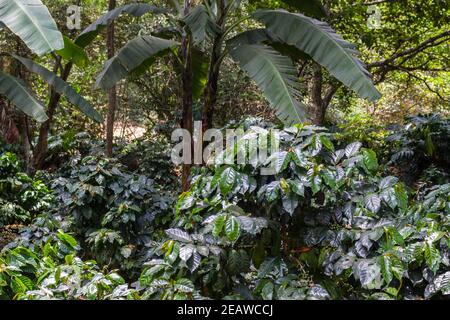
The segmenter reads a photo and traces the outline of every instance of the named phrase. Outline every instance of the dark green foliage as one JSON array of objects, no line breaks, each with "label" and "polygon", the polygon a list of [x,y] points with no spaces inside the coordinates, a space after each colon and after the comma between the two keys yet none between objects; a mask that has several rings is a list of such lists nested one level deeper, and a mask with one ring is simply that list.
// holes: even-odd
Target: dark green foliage
[{"label": "dark green foliage", "polygon": [[171,190],[175,193],[179,188],[176,174],[170,158],[171,148],[170,144],[167,143],[164,138],[158,136],[151,139],[138,139],[131,143],[119,147],[117,158],[130,171],[145,175],[153,179],[160,189],[165,190]]},{"label": "dark green foliage", "polygon": [[94,152],[95,148],[98,148],[100,144],[98,141],[94,140],[92,136],[85,132],[77,132],[73,130],[69,130],[55,135],[51,135],[48,140],[48,152],[46,153],[46,157],[44,161],[44,167],[48,169],[57,169],[73,157],[83,157]]},{"label": "dark green foliage", "polygon": [[[425,185],[413,193],[398,177],[382,174],[386,167],[373,150],[357,141],[344,144],[323,128],[305,124],[279,130],[280,150],[270,155],[268,159],[255,159],[244,165],[217,164],[197,168],[189,191],[181,194],[177,203],[173,203],[175,188],[165,191],[175,185],[166,144],[153,145],[143,140],[125,147],[119,146],[121,161],[135,172],[129,172],[118,160],[91,156],[79,157],[76,145],[64,141],[84,141],[82,137],[62,139],[55,145],[74,157],[49,179],[57,201],[52,211],[38,215],[28,227],[24,228],[16,243],[11,243],[0,255],[4,268],[0,272],[3,297],[21,299],[59,298],[90,299],[357,299],[434,299],[447,298],[449,294],[450,262],[450,185],[446,182],[429,187]],[[255,139],[257,132],[275,135],[274,126],[256,118],[226,128],[241,127],[246,134],[231,149],[233,159],[249,151],[240,143],[247,139]],[[14,157],[3,158],[2,173],[18,170],[18,163]],[[275,171],[267,175],[260,172],[272,159]],[[138,286],[133,290],[115,271],[120,268],[128,283],[138,281]],[[105,271],[100,272],[93,262],[80,260],[94,258]],[[431,176],[439,174],[438,168],[432,167],[425,172]],[[15,259],[22,261],[18,271],[14,266]],[[83,283],[79,288],[62,283]],[[139,160],[134,168],[129,167],[132,159]],[[224,154],[216,154],[214,159],[221,160]],[[64,233],[61,229],[74,235],[79,241]]]},{"label": "dark green foliage", "polygon": [[[152,260],[162,271],[164,263],[179,269],[177,276],[190,278],[203,295],[218,298],[308,298],[358,298],[381,299],[430,298],[448,294],[449,246],[449,214],[450,206],[448,185],[436,186],[413,202],[402,183],[396,177],[378,175],[379,166],[375,152],[361,147],[361,143],[354,142],[338,150],[334,146],[330,134],[320,127],[298,125],[281,131],[281,150],[268,158],[275,160],[276,174],[260,175],[259,169],[266,166],[268,162],[256,162],[251,165],[221,165],[202,169],[194,179],[190,192],[181,194],[177,207],[177,218],[172,229],[166,231],[171,240],[160,246],[165,260]],[[144,283],[151,288],[160,277],[156,274]],[[253,133],[267,129],[253,128]],[[252,132],[247,131],[246,137],[252,137]],[[233,148],[235,158],[239,148]]]},{"label": "dark green foliage", "polygon": [[134,298],[136,294],[115,271],[102,273],[94,261],[82,261],[77,255],[78,245],[76,240],[71,236],[59,230],[54,240],[49,240],[32,250],[22,246],[18,246],[0,253],[0,299],[24,299],[28,300],[53,299],[121,299]]},{"label": "dark green foliage", "polygon": [[59,206],[56,210],[72,223],[68,226],[81,239],[81,243],[87,255],[96,259],[99,263],[129,269],[136,263],[135,255],[142,246],[152,238],[154,230],[153,225],[163,224],[171,219],[171,213],[172,193],[158,190],[153,179],[140,175],[127,172],[124,167],[112,159],[105,159],[90,156],[79,160],[74,159],[66,170],[62,172],[61,176],[55,179],[52,184]]},{"label": "dark green foliage", "polygon": [[448,182],[448,173],[450,169],[450,119],[441,117],[437,114],[432,115],[420,115],[408,118],[406,125],[397,128],[391,136],[387,138],[387,141],[392,143],[394,147],[391,156],[391,163],[399,167],[406,177],[416,179],[428,168],[432,165],[442,170]]},{"label": "dark green foliage", "polygon": [[34,180],[20,170],[20,164],[16,155],[10,152],[6,152],[0,155],[0,227],[8,224],[29,222],[36,214],[48,209],[52,201],[52,197],[49,190],[46,185],[39,180]]}]

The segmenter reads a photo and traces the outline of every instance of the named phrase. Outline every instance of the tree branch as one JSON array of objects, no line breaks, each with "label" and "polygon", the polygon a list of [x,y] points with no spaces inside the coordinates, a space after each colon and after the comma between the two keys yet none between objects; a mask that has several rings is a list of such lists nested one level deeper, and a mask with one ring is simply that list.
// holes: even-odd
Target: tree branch
[{"label": "tree branch", "polygon": [[[382,67],[386,65],[392,64],[393,62],[399,58],[407,56],[409,59],[421,52],[422,52],[428,48],[436,46],[441,44],[446,41],[450,40],[450,29],[438,35],[424,41],[415,47],[414,47],[392,55],[392,56],[387,59],[380,61],[374,62],[367,65],[368,68],[377,67]],[[449,37],[448,39],[445,37]]]}]

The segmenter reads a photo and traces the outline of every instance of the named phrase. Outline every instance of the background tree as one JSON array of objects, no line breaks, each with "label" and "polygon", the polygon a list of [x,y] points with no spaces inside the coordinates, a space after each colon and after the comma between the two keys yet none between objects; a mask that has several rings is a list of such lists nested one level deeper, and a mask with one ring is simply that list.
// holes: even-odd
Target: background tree
[{"label": "background tree", "polygon": [[[108,110],[106,126],[106,154],[108,157],[112,157],[113,147],[113,141],[114,123],[116,104],[116,87],[114,86],[108,90]],[[107,54],[109,60],[114,56],[115,50],[114,42],[115,38],[114,21],[112,20],[108,22],[107,31],[106,42],[107,50]],[[116,8],[116,0],[109,0],[108,5],[108,10],[110,11]]]}]

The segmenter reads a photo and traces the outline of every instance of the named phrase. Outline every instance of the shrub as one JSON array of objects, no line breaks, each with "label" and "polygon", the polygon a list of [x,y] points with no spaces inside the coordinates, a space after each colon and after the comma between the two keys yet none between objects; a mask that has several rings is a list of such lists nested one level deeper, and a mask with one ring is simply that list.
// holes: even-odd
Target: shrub
[{"label": "shrub", "polygon": [[20,171],[20,164],[16,155],[10,152],[6,152],[0,155],[0,227],[8,224],[19,223],[24,223],[29,221],[38,213],[48,209],[52,201],[52,197],[48,188],[42,181],[32,179],[26,174]]},{"label": "shrub", "polygon": [[395,130],[386,140],[391,143],[391,150],[390,162],[400,168],[402,174],[407,182],[412,183],[416,181],[428,168],[434,167],[442,172],[445,176],[440,175],[442,184],[444,177],[448,183],[448,173],[450,169],[450,120],[442,117],[436,114],[432,115],[420,115],[413,117],[407,118],[407,123],[403,126]]},{"label": "shrub", "polygon": [[[413,202],[408,196],[406,188],[395,176],[380,176],[376,154],[370,149],[361,148],[361,143],[355,142],[336,150],[329,132],[319,127],[296,125],[281,132],[281,151],[271,155],[270,159],[275,161],[276,174],[261,176],[258,170],[267,166],[267,161],[243,165],[218,165],[204,168],[195,176],[190,190],[179,197],[175,223],[166,232],[170,239],[160,244],[149,267],[141,274],[141,284],[148,286],[153,292],[161,279],[166,283],[184,278],[190,279],[195,287],[190,292],[216,298],[258,298],[271,299],[302,298],[313,299],[362,298],[385,299],[430,298],[449,294],[449,212],[448,185],[438,186],[417,200],[425,199],[423,204]],[[251,127],[244,137],[251,138],[255,133],[270,129]],[[235,158],[238,148],[233,148]]]},{"label": "shrub", "polygon": [[64,218],[70,222],[67,230],[73,230],[80,240],[86,256],[95,258],[102,265],[109,265],[129,269],[134,266],[136,252],[154,236],[153,232],[158,232],[154,227],[171,220],[171,205],[173,201],[172,193],[157,189],[153,180],[146,176],[127,172],[122,165],[113,159],[107,159],[89,156],[80,160],[74,159],[67,170],[63,170],[60,176],[55,179],[51,185],[59,204],[55,211],[60,212]]},{"label": "shrub", "polygon": [[82,261],[76,254],[78,247],[76,240],[68,234],[58,230],[56,239],[45,243],[41,246],[36,246],[34,250],[21,246],[2,251],[0,255],[0,299],[109,299],[120,299],[135,298],[137,295],[135,291],[130,289],[123,279],[114,271],[106,273],[101,272],[94,261]]}]

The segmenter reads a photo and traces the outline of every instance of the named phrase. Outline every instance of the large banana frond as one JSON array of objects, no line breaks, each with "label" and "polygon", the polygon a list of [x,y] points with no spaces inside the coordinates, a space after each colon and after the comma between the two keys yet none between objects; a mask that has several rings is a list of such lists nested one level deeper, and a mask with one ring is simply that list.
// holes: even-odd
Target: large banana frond
[{"label": "large banana frond", "polygon": [[220,32],[220,29],[214,21],[209,15],[207,9],[202,5],[196,5],[183,19],[183,20],[189,28],[191,32],[193,39],[195,43],[202,43],[205,39],[206,35],[213,36]]},{"label": "large banana frond", "polygon": [[233,38],[233,41],[246,44],[256,44],[260,43],[269,45],[277,51],[284,55],[289,56],[293,61],[302,60],[309,60],[312,58],[304,52],[299,50],[294,46],[288,44],[284,42],[275,35],[266,29],[261,28],[259,29],[254,29],[245,31],[239,34]]},{"label": "large banana frond", "polygon": [[133,4],[130,4],[118,7],[108,12],[102,16],[94,22],[81,32],[75,40],[76,44],[81,47],[85,47],[91,43],[102,29],[108,24],[108,22],[117,18],[123,13],[126,13],[135,17],[140,17],[148,12],[152,12],[157,14],[166,12],[166,9],[155,7],[155,6],[143,3],[137,3]]},{"label": "large banana frond", "polygon": [[156,58],[163,54],[173,47],[180,44],[176,42],[151,36],[140,36],[130,41],[123,47],[119,51],[117,55],[107,61],[102,70],[97,77],[96,86],[105,90],[109,89],[122,79],[130,75],[142,72],[146,70]]},{"label": "large banana frond", "polygon": [[76,106],[86,115],[90,118],[100,123],[104,121],[103,120],[100,114],[80,95],[72,88],[72,86],[52,72],[40,65],[29,59],[15,55],[12,56],[23,64],[29,71],[37,74],[48,84],[53,87],[56,92],[65,96],[69,102]]},{"label": "large banana frond", "polygon": [[41,103],[37,100],[29,90],[26,85],[22,80],[7,74],[0,71],[0,93],[10,100],[17,108],[21,110],[26,114],[33,118],[39,122],[45,122],[48,118]]},{"label": "large banana frond", "polygon": [[264,23],[269,31],[277,36],[280,40],[301,50],[308,54],[318,63],[324,67],[336,78],[351,89],[358,93],[359,96],[374,101],[382,97],[375,87],[371,79],[371,75],[366,69],[363,63],[356,57],[359,53],[355,49],[355,47],[341,38],[328,24],[305,16],[301,14],[292,13],[282,10],[258,10],[253,15],[254,18]]},{"label": "large banana frond", "polygon": [[304,121],[305,117],[305,113],[304,106],[296,99],[299,95],[298,89],[299,85],[296,75],[296,70],[289,58],[282,55],[266,45],[258,44],[245,44],[241,42],[234,42],[232,38],[227,44],[230,54],[258,85],[280,119],[287,124],[298,123]]},{"label": "large banana frond", "polygon": [[57,27],[46,6],[39,0],[0,0],[0,25],[4,24],[14,33],[19,36],[30,49],[38,55],[42,55],[64,47],[63,38]]}]

